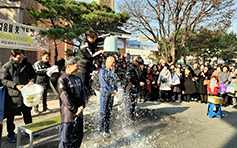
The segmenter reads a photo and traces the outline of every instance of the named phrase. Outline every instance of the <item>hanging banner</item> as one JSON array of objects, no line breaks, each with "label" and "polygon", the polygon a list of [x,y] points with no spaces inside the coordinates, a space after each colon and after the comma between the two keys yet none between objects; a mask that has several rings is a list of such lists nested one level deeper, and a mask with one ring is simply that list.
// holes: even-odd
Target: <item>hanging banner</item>
[{"label": "hanging banner", "polygon": [[158,51],[158,47],[157,43],[146,42],[142,42],[134,40],[126,40],[126,48],[131,49],[136,49],[147,50]]},{"label": "hanging banner", "polygon": [[17,23],[10,21],[2,19],[0,19],[0,48],[9,48],[13,49],[15,48],[29,50],[44,50],[48,51],[49,49],[49,39],[45,36],[39,35],[39,31],[44,29],[36,27],[31,26],[22,24],[21,23]]}]

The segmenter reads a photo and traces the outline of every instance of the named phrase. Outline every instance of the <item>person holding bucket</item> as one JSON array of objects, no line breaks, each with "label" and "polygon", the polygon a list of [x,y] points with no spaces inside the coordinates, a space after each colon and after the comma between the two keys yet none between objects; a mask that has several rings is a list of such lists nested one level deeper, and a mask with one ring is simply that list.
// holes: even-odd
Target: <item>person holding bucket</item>
[{"label": "person holding bucket", "polygon": [[33,109],[31,107],[27,107],[23,102],[23,98],[21,92],[21,90],[25,84],[29,86],[35,83],[36,77],[36,75],[31,63],[27,61],[27,59],[24,55],[24,51],[19,49],[14,49],[12,50],[11,51],[11,55],[9,61],[2,66],[1,73],[1,80],[3,85],[6,86],[5,106],[5,110],[4,112],[7,119],[7,131],[8,133],[7,138],[10,142],[15,143],[16,139],[14,129],[15,129],[14,118],[15,115],[19,115],[23,114],[24,124],[32,123],[31,109]]}]

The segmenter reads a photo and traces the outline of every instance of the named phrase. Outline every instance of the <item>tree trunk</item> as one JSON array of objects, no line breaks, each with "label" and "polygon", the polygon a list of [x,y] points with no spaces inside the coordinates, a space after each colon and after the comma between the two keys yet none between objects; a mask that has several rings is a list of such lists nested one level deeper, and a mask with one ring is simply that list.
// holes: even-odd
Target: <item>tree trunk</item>
[{"label": "tree trunk", "polygon": [[186,62],[186,56],[183,57],[184,63],[184,64],[188,64]]},{"label": "tree trunk", "polygon": [[176,56],[176,50],[174,46],[171,48],[171,50],[170,55],[172,59],[170,59],[172,60],[168,62],[173,62],[171,63],[175,64],[176,58],[175,54]]},{"label": "tree trunk", "polygon": [[55,40],[53,41],[55,48],[55,52],[54,61],[54,65],[57,61],[58,53],[57,48],[57,44]]}]

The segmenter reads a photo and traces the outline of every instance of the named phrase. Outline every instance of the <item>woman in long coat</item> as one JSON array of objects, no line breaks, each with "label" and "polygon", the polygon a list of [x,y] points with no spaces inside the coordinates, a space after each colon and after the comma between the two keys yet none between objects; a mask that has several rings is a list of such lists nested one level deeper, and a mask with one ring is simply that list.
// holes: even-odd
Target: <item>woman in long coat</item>
[{"label": "woman in long coat", "polygon": [[201,103],[207,103],[207,84],[209,83],[205,83],[204,85],[204,80],[210,80],[211,73],[210,75],[208,72],[208,67],[206,66],[204,66],[204,69],[200,72],[199,76],[198,91],[200,95],[201,101]]},{"label": "woman in long coat", "polygon": [[184,101],[190,102],[190,99],[191,95],[195,93],[196,92],[195,81],[194,83],[195,79],[195,75],[191,67],[190,66],[186,66],[184,71],[183,80],[183,92],[182,90]]},{"label": "woman in long coat", "polygon": [[159,89],[157,85],[158,77],[159,77],[159,73],[157,65],[153,65],[152,68],[152,74],[153,80],[151,86],[152,100],[153,101],[157,100],[159,97]]}]

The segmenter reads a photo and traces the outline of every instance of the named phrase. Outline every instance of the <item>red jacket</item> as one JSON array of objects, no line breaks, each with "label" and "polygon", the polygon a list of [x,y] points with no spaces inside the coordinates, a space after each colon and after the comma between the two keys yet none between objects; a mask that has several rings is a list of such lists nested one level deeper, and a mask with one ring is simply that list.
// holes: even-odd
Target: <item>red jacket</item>
[{"label": "red jacket", "polygon": [[211,95],[218,95],[219,83],[220,82],[216,82],[216,85],[218,86],[215,86],[213,92],[212,89],[210,87],[211,81],[210,81],[207,86],[207,92]]},{"label": "red jacket", "polygon": [[145,91],[146,90],[150,91],[151,89],[151,84],[153,79],[152,74],[153,73],[148,73],[146,76],[149,81],[149,83],[146,83],[145,87]]}]

